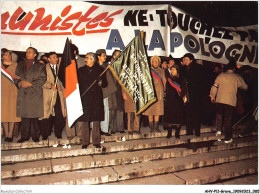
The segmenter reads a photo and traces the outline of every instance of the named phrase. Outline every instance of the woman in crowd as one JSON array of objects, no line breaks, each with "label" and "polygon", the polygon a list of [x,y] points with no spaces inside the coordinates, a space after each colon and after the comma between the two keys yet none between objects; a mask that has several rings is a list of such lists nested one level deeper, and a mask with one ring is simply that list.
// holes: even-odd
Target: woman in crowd
[{"label": "woman in crowd", "polygon": [[11,53],[8,49],[4,48],[2,49],[1,50],[1,60],[2,64],[1,65],[2,71],[3,71],[7,74],[1,74],[1,113],[2,111],[1,117],[1,121],[3,124],[4,129],[5,133],[5,141],[10,142],[14,141],[13,140],[13,131],[15,122],[20,122],[21,120],[20,118],[16,116],[16,107],[17,95],[18,91],[17,88],[10,78],[10,76],[8,79],[8,75],[9,75],[13,78],[19,78],[19,77],[15,75],[16,67],[17,67],[17,63],[13,62],[12,59]]},{"label": "woman in crowd", "polygon": [[164,119],[164,125],[168,132],[167,137],[167,138],[171,138],[172,136],[172,130],[174,127],[175,131],[175,138],[180,138],[179,134],[181,126],[183,122],[184,116],[184,104],[187,100],[186,96],[187,92],[187,88],[185,82],[179,75],[179,70],[180,72],[179,66],[175,65],[174,65],[170,68],[171,74],[172,75],[167,78],[166,89],[166,95],[164,105],[164,112],[165,110]]},{"label": "woman in crowd", "polygon": [[18,93],[17,104],[17,116],[21,117],[22,119],[20,128],[21,132],[21,138],[17,143],[22,143],[29,140],[31,135],[34,142],[39,142],[40,130],[39,125],[38,118],[43,117],[43,94],[42,87],[46,80],[46,70],[45,65],[35,61],[38,53],[38,52],[35,48],[29,47],[26,51],[26,59],[22,60],[18,65],[16,71],[16,75],[20,77],[20,79],[15,79],[15,82],[19,89]]},{"label": "woman in crowd", "polygon": [[150,106],[147,110],[143,112],[143,116],[144,115],[148,116],[149,124],[149,126],[151,130],[151,132],[158,131],[156,132],[160,132],[159,127],[159,119],[160,115],[164,115],[164,101],[163,103],[164,95],[164,91],[166,80],[165,75],[165,71],[161,68],[159,67],[161,62],[161,58],[158,56],[155,56],[151,57],[151,72],[156,93],[157,98],[157,102],[156,102]]}]

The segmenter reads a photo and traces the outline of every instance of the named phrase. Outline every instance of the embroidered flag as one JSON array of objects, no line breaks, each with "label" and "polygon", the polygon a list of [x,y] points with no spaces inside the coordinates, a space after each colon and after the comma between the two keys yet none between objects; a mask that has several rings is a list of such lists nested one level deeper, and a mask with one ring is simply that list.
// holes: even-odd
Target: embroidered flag
[{"label": "embroidered flag", "polygon": [[110,70],[119,82],[121,86],[125,89],[133,101],[134,103],[134,108],[137,115],[143,111],[150,105],[156,101],[156,98],[152,80],[151,74],[149,70],[149,66],[143,42],[141,38],[141,34],[140,32],[118,56],[109,66]]}]

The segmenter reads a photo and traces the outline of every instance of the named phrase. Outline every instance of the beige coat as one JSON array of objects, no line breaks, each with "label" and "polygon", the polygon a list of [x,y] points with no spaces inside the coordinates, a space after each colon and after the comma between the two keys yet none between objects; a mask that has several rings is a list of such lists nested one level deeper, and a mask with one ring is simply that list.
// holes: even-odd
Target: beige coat
[{"label": "beige coat", "polygon": [[160,76],[162,78],[163,86],[163,88],[161,84],[157,79],[152,76],[155,89],[157,98],[157,101],[153,104],[147,109],[143,112],[143,115],[151,116],[154,115],[164,115],[164,95],[165,87],[166,83],[165,72],[162,68],[158,67],[159,68],[155,69],[152,67],[152,69],[156,71]]},{"label": "beige coat", "polygon": [[126,113],[129,112],[135,112],[134,107],[134,103],[129,94],[123,89],[122,88],[122,93],[124,101],[124,108]]},{"label": "beige coat", "polygon": [[231,70],[226,71],[228,72],[222,73],[216,78],[216,79],[213,86],[212,87],[210,93],[210,97],[214,99],[215,99],[216,103],[220,103],[225,104],[236,107],[237,103],[237,92],[238,88],[245,89],[248,87],[241,76],[237,74],[233,73],[233,71]]},{"label": "beige coat", "polygon": [[[5,76],[1,75],[1,122],[20,122],[21,120],[21,118],[17,117],[16,114],[16,108],[18,91],[17,87],[6,78]],[[13,76],[15,75],[16,68],[18,63],[12,62],[12,64],[7,67],[7,71]]]},{"label": "beige coat", "polygon": [[[53,109],[56,102],[57,94],[57,90],[52,90],[51,88],[55,83],[55,78],[53,74],[51,69],[50,64],[46,64],[46,67],[47,79],[44,85],[42,86],[43,90],[43,100],[44,116],[40,119],[45,119],[51,117],[49,116],[53,114]],[[58,78],[57,83],[57,87],[55,88],[62,88],[58,91],[59,95],[61,104],[61,106],[63,117],[66,117],[66,111],[64,94],[63,92],[64,88],[62,84]],[[59,68],[59,65],[56,67]]]}]

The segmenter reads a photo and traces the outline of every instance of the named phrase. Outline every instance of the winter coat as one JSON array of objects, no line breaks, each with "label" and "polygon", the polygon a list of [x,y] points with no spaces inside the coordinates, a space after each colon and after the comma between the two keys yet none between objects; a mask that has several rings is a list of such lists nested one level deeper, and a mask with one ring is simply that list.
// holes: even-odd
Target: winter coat
[{"label": "winter coat", "polygon": [[219,103],[226,104],[235,107],[237,104],[237,94],[238,88],[245,89],[248,87],[241,76],[237,74],[236,74],[231,70],[227,70],[229,71],[220,74],[216,79],[213,86],[212,87],[210,93],[210,97],[215,98],[216,98],[216,102]]},{"label": "winter coat", "polygon": [[185,66],[184,72],[183,78],[184,76],[186,83],[187,81],[187,87],[188,91],[187,93],[188,103],[195,108],[200,108],[201,110],[202,102],[202,98],[204,82],[205,77],[203,71],[204,71],[200,64],[199,64],[194,61],[188,66],[190,67]]},{"label": "winter coat", "polygon": [[97,64],[94,64],[94,66],[90,68],[91,67],[86,66],[79,68],[78,74],[79,86],[80,90],[83,109],[84,114],[77,120],[80,121],[103,121],[104,119],[104,112],[103,95],[102,88],[106,87],[107,83],[106,74],[104,73],[99,80],[101,80],[102,81],[101,86],[98,85],[98,81],[92,86],[86,94],[82,96],[82,95],[89,87],[99,76],[104,70],[104,68],[103,68]]},{"label": "winter coat", "polygon": [[129,94],[123,89],[122,90],[122,95],[125,95],[126,99],[124,99],[124,108],[126,113],[129,112],[135,112],[134,107],[134,103]]},{"label": "winter coat", "polygon": [[[5,76],[1,75],[1,122],[20,122],[21,120],[21,118],[17,117],[16,114],[16,107],[18,91],[16,85],[9,81]],[[13,62],[5,69],[13,76],[15,75],[15,71],[17,67],[17,63]]]},{"label": "winter coat", "polygon": [[[186,94],[187,93],[187,89],[185,81],[181,78],[179,77],[175,77],[169,76],[171,77],[168,77],[166,85],[166,95],[164,105],[164,122],[171,124],[181,124],[183,123],[184,115],[184,103],[183,98]],[[170,83],[168,79],[169,79],[173,82],[175,82],[179,85],[180,85],[181,92],[177,92],[177,91]]]},{"label": "winter coat", "polygon": [[153,82],[157,98],[157,101],[149,107],[143,112],[143,115],[164,115],[164,101],[163,103],[165,86],[166,83],[165,72],[162,68],[158,67],[159,68],[155,69],[152,67],[152,69],[156,71],[160,76],[162,78],[162,82],[163,86],[161,84],[154,76],[152,76],[153,80]]},{"label": "winter coat", "polygon": [[[44,115],[42,118],[42,119],[46,119],[50,117],[51,114],[52,116],[54,105],[56,104],[57,94],[59,94],[59,95],[61,106],[63,117],[66,117],[66,113],[65,100],[63,92],[64,89],[62,84],[58,78],[57,83],[56,89],[57,88],[61,88],[61,90],[57,91],[58,90],[53,90],[51,89],[54,84],[55,86],[55,81],[54,72],[50,66],[50,64],[46,64],[46,67],[47,79],[44,85],[42,86],[43,90],[43,101],[44,111]],[[57,65],[57,73],[59,69],[59,65]]]},{"label": "winter coat", "polygon": [[[18,65],[16,71],[16,75],[20,77],[22,81],[26,81],[30,82],[33,86],[27,88],[19,87],[18,93],[17,104],[17,116],[23,118],[39,118],[43,116],[43,94],[42,87],[43,85],[46,81],[46,70],[45,65],[35,61],[29,70],[27,72],[25,62],[23,59]],[[19,80],[16,79],[15,82],[18,87]]]}]

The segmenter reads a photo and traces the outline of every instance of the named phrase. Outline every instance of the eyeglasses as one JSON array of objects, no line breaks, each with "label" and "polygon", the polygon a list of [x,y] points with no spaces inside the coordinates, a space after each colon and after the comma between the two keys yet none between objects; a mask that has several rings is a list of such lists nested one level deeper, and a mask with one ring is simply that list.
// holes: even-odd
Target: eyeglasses
[{"label": "eyeglasses", "polygon": [[159,62],[159,60],[152,60],[152,62]]}]

